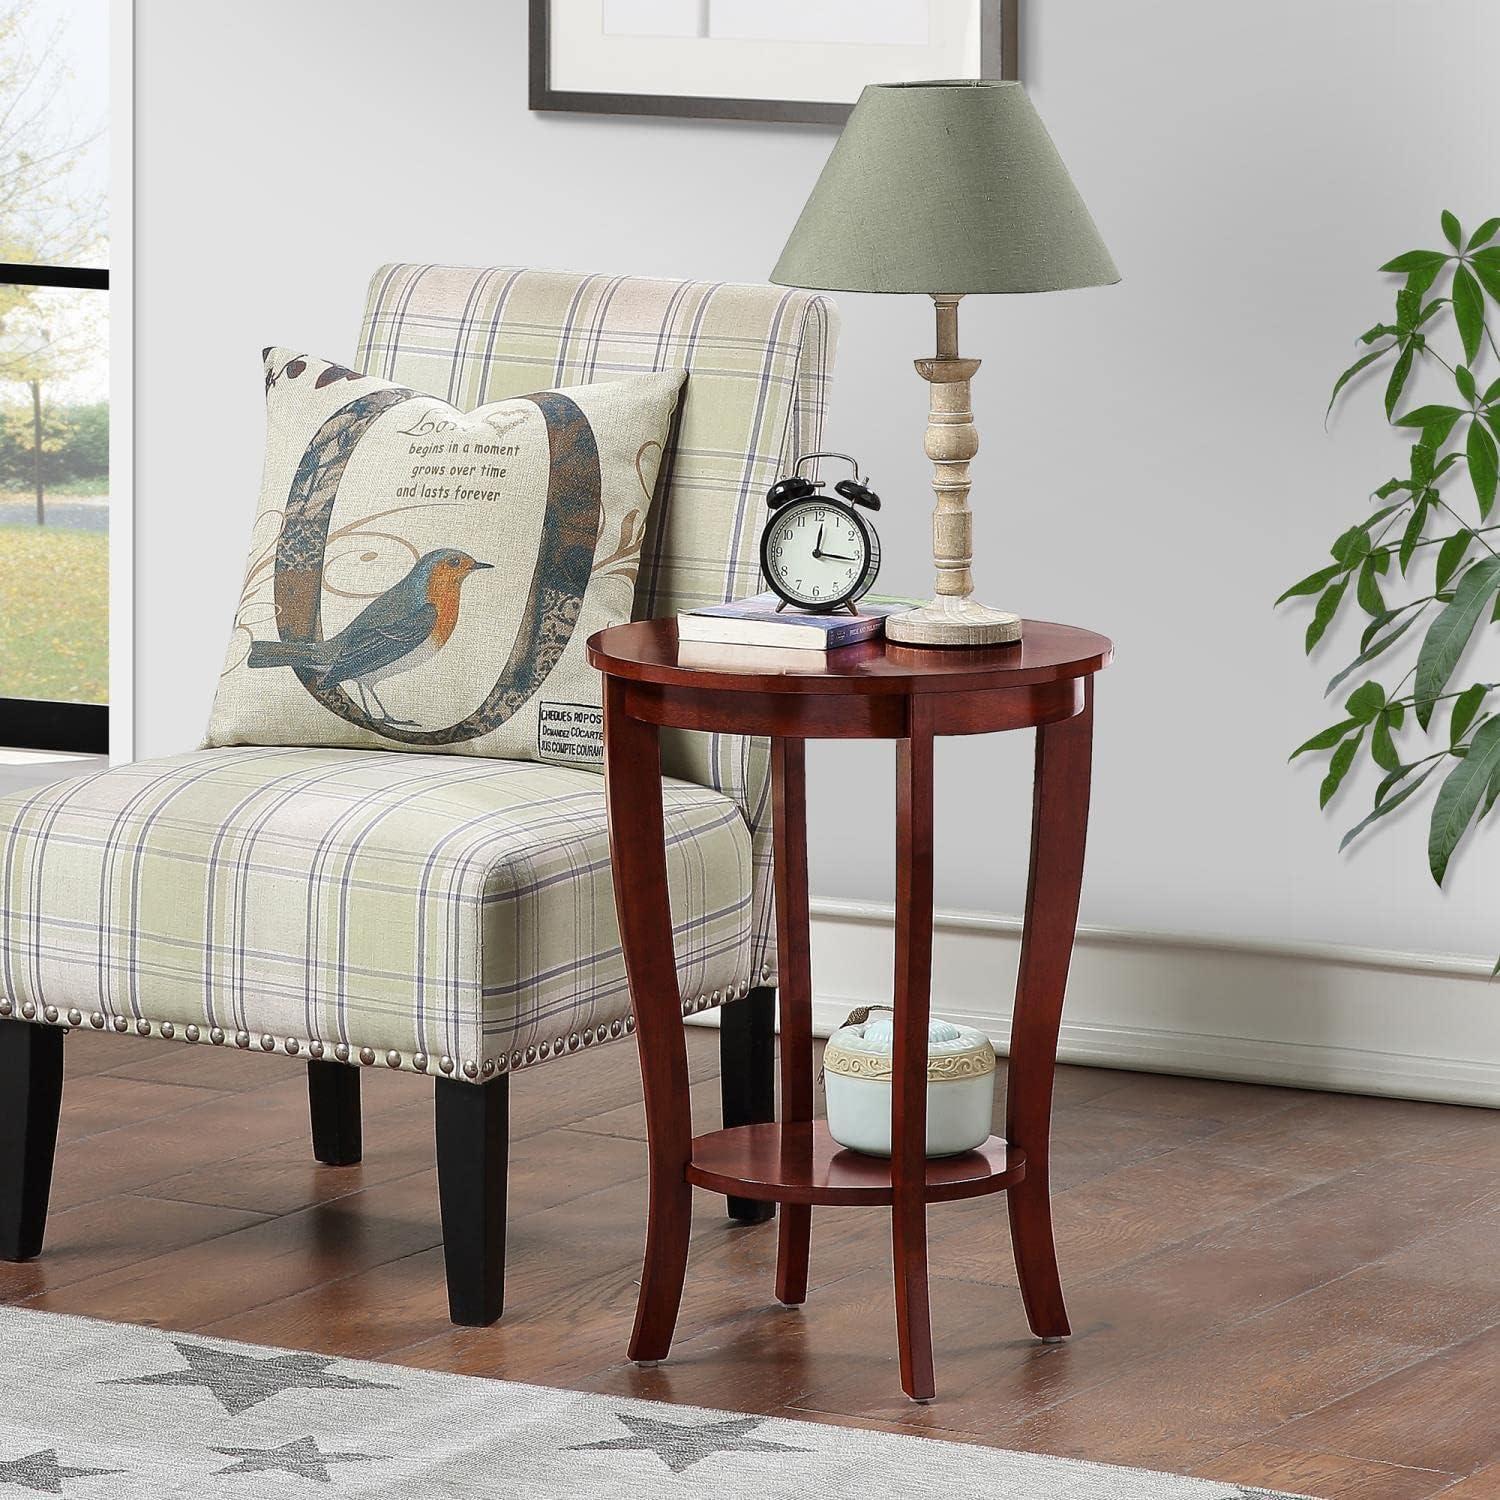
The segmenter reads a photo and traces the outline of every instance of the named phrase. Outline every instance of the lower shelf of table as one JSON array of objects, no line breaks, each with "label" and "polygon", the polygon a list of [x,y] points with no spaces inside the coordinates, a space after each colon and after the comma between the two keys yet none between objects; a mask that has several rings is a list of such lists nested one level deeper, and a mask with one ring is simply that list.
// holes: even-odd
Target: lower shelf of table
[{"label": "lower shelf of table", "polygon": [[[696,1186],[739,1197],[789,1203],[839,1205],[890,1205],[893,1195],[890,1160],[848,1151],[832,1139],[824,1120],[806,1124],[756,1124],[717,1131],[694,1139],[686,1178]],[[955,1156],[927,1160],[925,1198],[929,1202],[953,1201],[1001,1191],[1020,1183],[1025,1173],[1024,1152],[993,1135],[977,1149]]]}]

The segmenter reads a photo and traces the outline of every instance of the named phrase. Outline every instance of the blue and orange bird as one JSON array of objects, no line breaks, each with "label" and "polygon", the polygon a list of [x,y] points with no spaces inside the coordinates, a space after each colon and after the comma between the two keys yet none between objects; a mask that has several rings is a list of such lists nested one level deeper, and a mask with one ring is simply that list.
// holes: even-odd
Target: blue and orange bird
[{"label": "blue and orange bird", "polygon": [[[247,663],[252,668],[287,666],[317,672],[313,685],[327,689],[351,681],[359,694],[363,711],[377,723],[406,727],[417,721],[393,719],[379,699],[375,685],[425,664],[449,639],[457,623],[462,582],[473,572],[493,568],[459,549],[435,549],[421,557],[404,578],[376,598],[337,634],[322,642],[253,641]],[[380,715],[371,715],[371,701]]]}]

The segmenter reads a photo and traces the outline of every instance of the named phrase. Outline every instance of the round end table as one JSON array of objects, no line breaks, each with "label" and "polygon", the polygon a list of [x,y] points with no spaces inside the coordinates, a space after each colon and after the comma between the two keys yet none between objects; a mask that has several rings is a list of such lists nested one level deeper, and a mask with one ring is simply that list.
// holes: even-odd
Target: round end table
[{"label": "round end table", "polygon": [[[1048,1146],[1057,1037],[1078,909],[1089,798],[1094,674],[1111,661],[1112,645],[1105,637],[1068,626],[1026,620],[1019,644],[983,648],[923,649],[879,640],[808,656],[808,666],[761,665],[752,653],[678,642],[675,620],[649,620],[607,629],[588,641],[588,660],[604,674],[606,784],[613,880],[640,1055],[650,1152],[648,1242],[629,1357],[644,1364],[666,1358],[680,1305],[689,1244],[692,1186],[781,1205],[776,1292],[783,1303],[806,1299],[811,1208],[814,1204],[891,1206],[901,1385],[912,1400],[930,1401],[935,1390],[928,1292],[926,1205],[1006,1190],[1018,1277],[1029,1324],[1039,1339],[1056,1340],[1070,1333],[1055,1256],[1048,1186]],[[770,737],[781,1036],[782,1119],[692,1136],[687,1060],[667,889],[659,733],[663,727]],[[933,896],[933,743],[936,736],[1037,729],[1030,873],[1007,1075],[1006,1134],[960,1156],[928,1160],[924,1152]],[[814,1118],[804,742],[811,738],[897,741],[897,840],[892,1155],[889,1161],[844,1150]]]}]

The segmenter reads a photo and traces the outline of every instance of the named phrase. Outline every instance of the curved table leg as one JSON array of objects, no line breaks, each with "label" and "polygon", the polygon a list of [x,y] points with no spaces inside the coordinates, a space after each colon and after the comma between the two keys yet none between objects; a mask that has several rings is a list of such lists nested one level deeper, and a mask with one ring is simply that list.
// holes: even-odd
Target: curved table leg
[{"label": "curved table leg", "polygon": [[[806,836],[805,741],[778,737],[772,741],[772,781],[780,1014],[781,1117],[783,1126],[813,1120],[810,951]],[[811,1206],[783,1203],[779,1225],[776,1295],[783,1304],[798,1305],[806,1300],[810,1243]],[[811,1134],[784,1143],[784,1148],[810,1154]]]},{"label": "curved table leg", "polygon": [[1049,1134],[1057,1040],[1078,911],[1089,801],[1093,715],[1093,678],[1086,680],[1083,710],[1073,718],[1039,727],[1037,733],[1030,873],[1008,1068],[1006,1138],[1027,1153],[1025,1178],[1007,1194],[1014,1254],[1027,1319],[1038,1338],[1057,1341],[1070,1333],[1056,1259],[1049,1196]]},{"label": "curved table leg", "polygon": [[688,1071],[668,896],[658,729],[627,716],[623,686],[615,679],[605,678],[605,774],[613,885],[624,957],[635,1016],[649,1140],[649,1200],[647,1240],[636,1318],[628,1353],[634,1361],[657,1361],[668,1354],[681,1300],[691,1228],[691,1188],[684,1175],[692,1153]]},{"label": "curved table leg", "polygon": [[898,1341],[903,1390],[915,1401],[931,1401],[935,1390],[929,1298],[926,1223],[926,1110],[933,892],[933,739],[931,710],[919,694],[911,699],[909,736],[897,744],[897,816],[895,970],[895,1034],[892,1086],[893,1253]]}]

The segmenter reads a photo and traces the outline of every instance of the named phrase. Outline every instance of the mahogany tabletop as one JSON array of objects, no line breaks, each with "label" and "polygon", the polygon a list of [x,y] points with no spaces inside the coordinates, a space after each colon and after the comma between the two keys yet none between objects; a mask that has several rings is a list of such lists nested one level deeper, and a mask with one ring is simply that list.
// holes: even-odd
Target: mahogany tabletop
[{"label": "mahogany tabletop", "polygon": [[[823,652],[774,650],[775,666],[768,666],[747,648],[733,649],[679,642],[674,617],[621,624],[593,634],[587,644],[588,661],[607,676],[663,686],[737,692],[879,695],[1007,689],[1087,677],[1111,663],[1114,647],[1107,637],[1080,628],[1043,621],[1024,620],[1021,642],[994,647],[918,648],[878,639]],[[803,654],[808,659],[806,669],[792,661]]]}]

